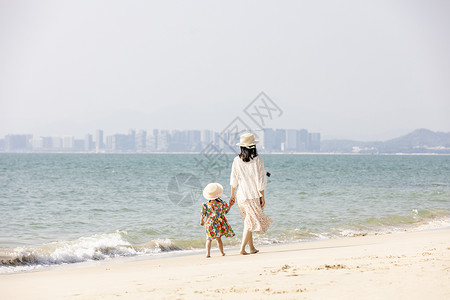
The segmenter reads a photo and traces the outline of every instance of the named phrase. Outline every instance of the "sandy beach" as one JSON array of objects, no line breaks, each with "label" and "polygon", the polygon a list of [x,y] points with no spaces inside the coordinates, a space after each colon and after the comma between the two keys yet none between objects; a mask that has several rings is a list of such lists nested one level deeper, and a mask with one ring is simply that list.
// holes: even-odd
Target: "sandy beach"
[{"label": "sandy beach", "polygon": [[93,266],[76,266],[57,270],[5,275],[0,276],[1,299],[200,299],[204,298],[231,299],[241,298],[250,299],[272,298],[281,299],[450,299],[450,229],[355,237],[313,242],[260,247],[261,253],[242,257],[235,249],[229,249],[223,258],[216,250],[208,260],[202,255],[182,256],[148,260],[104,263]]}]

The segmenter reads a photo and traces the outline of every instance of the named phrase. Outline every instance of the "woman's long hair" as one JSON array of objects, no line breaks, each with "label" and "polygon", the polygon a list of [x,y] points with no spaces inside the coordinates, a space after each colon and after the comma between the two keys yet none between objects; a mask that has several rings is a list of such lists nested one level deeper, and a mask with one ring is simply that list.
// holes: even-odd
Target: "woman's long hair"
[{"label": "woman's long hair", "polygon": [[256,147],[252,148],[248,149],[250,148],[242,147],[241,145],[241,152],[239,155],[239,156],[244,162],[248,162],[259,155],[257,153]]}]

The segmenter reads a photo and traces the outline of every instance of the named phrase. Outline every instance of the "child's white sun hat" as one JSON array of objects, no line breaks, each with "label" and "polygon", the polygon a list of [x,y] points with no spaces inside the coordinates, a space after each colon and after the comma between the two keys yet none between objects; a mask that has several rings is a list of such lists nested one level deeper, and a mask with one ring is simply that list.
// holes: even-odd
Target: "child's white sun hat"
[{"label": "child's white sun hat", "polygon": [[212,200],[216,199],[220,197],[226,197],[223,193],[223,187],[221,184],[217,183],[210,183],[204,188],[203,192],[203,196],[208,200]]},{"label": "child's white sun hat", "polygon": [[248,148],[254,148],[257,143],[259,143],[259,141],[257,141],[252,133],[245,133],[240,136],[240,142],[235,145]]}]

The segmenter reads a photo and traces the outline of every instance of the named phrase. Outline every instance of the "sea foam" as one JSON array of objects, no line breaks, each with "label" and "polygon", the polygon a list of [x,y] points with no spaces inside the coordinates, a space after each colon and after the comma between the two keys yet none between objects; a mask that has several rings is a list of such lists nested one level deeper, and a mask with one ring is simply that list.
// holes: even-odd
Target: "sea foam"
[{"label": "sea foam", "polygon": [[167,251],[182,250],[169,239],[163,239],[150,241],[140,246],[134,246],[129,243],[126,238],[126,232],[120,231],[112,233],[94,235],[87,237],[81,237],[75,240],[54,242],[36,247],[29,248],[19,247],[12,249],[0,249],[0,273],[6,273],[29,270],[44,266],[56,265],[74,263],[89,261],[102,260],[109,258],[120,257],[125,257],[149,254],[155,254]]}]

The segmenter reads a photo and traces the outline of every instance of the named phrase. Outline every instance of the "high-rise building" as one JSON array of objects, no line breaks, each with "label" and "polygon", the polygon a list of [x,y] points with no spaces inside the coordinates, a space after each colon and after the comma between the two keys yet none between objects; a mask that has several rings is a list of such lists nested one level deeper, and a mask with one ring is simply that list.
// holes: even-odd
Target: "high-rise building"
[{"label": "high-rise building", "polygon": [[43,150],[43,138],[41,137],[35,137],[30,140],[30,141],[32,148],[33,151],[39,151],[39,152]]},{"label": "high-rise building", "polygon": [[302,129],[297,131],[297,151],[302,152],[308,151],[309,143],[308,135],[309,136],[307,129],[306,131],[306,129]]},{"label": "high-rise building", "polygon": [[213,132],[213,139],[212,141],[214,146],[218,148],[220,147],[221,140],[220,135],[218,132]]},{"label": "high-rise building", "polygon": [[280,151],[280,146],[277,142],[276,135],[276,131],[270,128],[263,128],[265,129],[259,131],[258,135],[259,137],[260,143],[259,143],[264,151],[269,152],[276,151]]},{"label": "high-rise building", "polygon": [[168,131],[166,130],[162,130],[158,132],[157,141],[157,151],[160,152],[167,152],[169,143],[170,141],[170,135]]},{"label": "high-rise building", "polygon": [[149,134],[148,136],[147,134],[146,147],[147,151],[151,152],[155,152],[157,150],[156,145],[156,138],[154,134]]},{"label": "high-rise building", "polygon": [[282,129],[276,129],[275,132],[275,143],[276,149],[275,147],[274,151],[279,151],[283,152],[285,151],[286,135],[286,130]]},{"label": "high-rise building", "polygon": [[96,151],[99,152],[99,151],[104,149],[105,148],[103,134],[103,130],[98,129],[97,131],[96,129],[95,139],[95,143]]},{"label": "high-rise building", "polygon": [[264,149],[268,152],[270,152],[275,151],[276,147],[275,140],[275,132],[273,129],[269,128],[264,128],[263,132],[264,137],[263,142]]},{"label": "high-rise building", "polygon": [[186,150],[189,151],[193,152],[197,152],[201,151],[201,131],[199,130],[188,130],[187,133],[187,145]]},{"label": "high-rise building", "polygon": [[86,134],[85,136],[84,145],[84,150],[87,152],[89,152],[94,149],[93,148],[94,143],[93,140],[93,136],[90,134]]},{"label": "high-rise building", "polygon": [[232,145],[230,145],[230,140],[229,136],[227,132],[225,132],[220,134],[219,135],[219,140],[218,147],[221,151],[228,152],[232,149],[233,149]]},{"label": "high-rise building", "polygon": [[320,152],[320,149],[321,137],[320,133],[310,133],[309,136],[309,141],[310,141],[309,145],[308,150],[314,152]]},{"label": "high-rise building", "polygon": [[154,129],[153,132],[153,134],[155,142],[154,146],[156,150],[158,147],[158,139],[159,131],[158,129]]},{"label": "high-rise building", "polygon": [[255,140],[259,141],[258,142],[258,145],[259,151],[265,152],[268,151],[265,146],[265,133],[264,129],[256,129],[255,131],[254,129]]},{"label": "high-rise building", "polygon": [[57,151],[62,149],[63,141],[62,143],[62,138],[60,137],[52,137],[52,149]]},{"label": "high-rise building", "polygon": [[137,134],[136,133],[135,141],[136,151],[141,152],[146,152],[147,150],[147,131],[143,130],[139,130]]},{"label": "high-rise building", "polygon": [[172,152],[182,152],[187,151],[187,143],[188,139],[186,131],[173,130],[170,132],[170,136],[167,137],[167,150],[165,151]]},{"label": "high-rise building", "polygon": [[135,145],[133,137],[133,135],[117,134],[116,134],[112,136],[112,146],[111,150],[113,151],[122,152],[133,152],[135,149]]},{"label": "high-rise building", "polygon": [[31,145],[30,140],[32,139],[32,135],[6,135],[5,138],[5,150],[8,152],[21,152],[31,150]]},{"label": "high-rise building", "polygon": [[43,147],[44,151],[52,151],[53,149],[53,138],[51,137],[42,137],[43,141]]},{"label": "high-rise building", "polygon": [[65,151],[69,151],[73,150],[74,146],[75,146],[74,141],[74,137],[72,136],[64,136],[62,140],[62,147]]},{"label": "high-rise building", "polygon": [[129,129],[129,130],[128,134],[130,138],[129,142],[132,144],[130,144],[131,148],[131,151],[135,151],[136,149],[136,131],[133,129]]},{"label": "high-rise building", "polygon": [[209,130],[203,130],[201,134],[201,142],[203,146],[204,147],[210,144],[213,140],[213,131]]},{"label": "high-rise building", "polygon": [[85,149],[85,140],[83,139],[74,139],[72,151],[77,152],[83,152]]},{"label": "high-rise building", "polygon": [[105,149],[108,150],[112,150],[113,146],[113,136],[107,136],[106,139]]},{"label": "high-rise building", "polygon": [[285,150],[286,151],[297,151],[297,130],[293,129],[289,129],[287,130],[286,131]]}]

